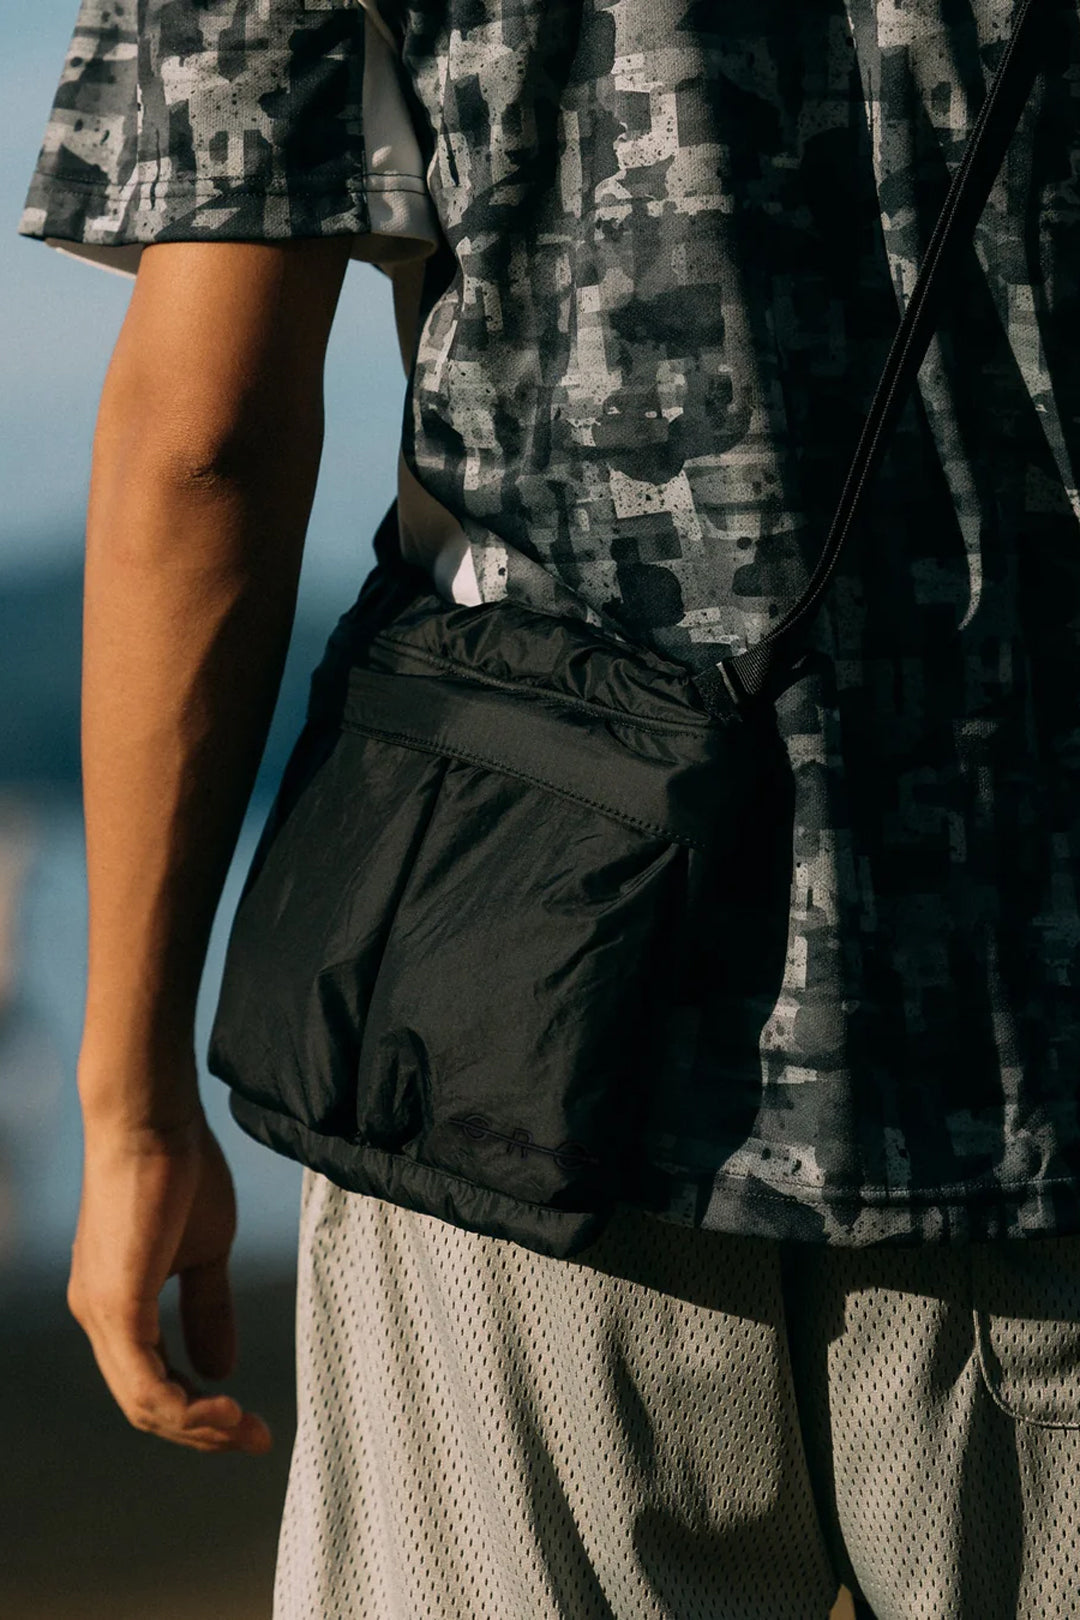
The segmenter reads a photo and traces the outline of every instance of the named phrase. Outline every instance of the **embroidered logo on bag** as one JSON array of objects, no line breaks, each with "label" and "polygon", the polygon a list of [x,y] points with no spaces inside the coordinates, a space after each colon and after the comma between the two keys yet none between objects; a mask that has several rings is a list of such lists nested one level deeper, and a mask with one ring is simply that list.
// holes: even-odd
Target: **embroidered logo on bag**
[{"label": "embroidered logo on bag", "polygon": [[488,1138],[506,1143],[508,1154],[518,1150],[523,1158],[531,1152],[551,1156],[560,1168],[569,1171],[589,1165],[598,1166],[601,1160],[580,1144],[569,1140],[556,1148],[536,1143],[529,1129],[516,1125],[510,1134],[496,1130],[483,1115],[477,1113],[451,1119],[447,1122],[457,1126],[473,1140]]}]

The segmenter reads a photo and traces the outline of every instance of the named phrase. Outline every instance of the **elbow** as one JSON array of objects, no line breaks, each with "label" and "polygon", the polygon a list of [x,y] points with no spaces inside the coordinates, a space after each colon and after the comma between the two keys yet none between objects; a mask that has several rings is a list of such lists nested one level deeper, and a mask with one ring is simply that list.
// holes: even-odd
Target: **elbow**
[{"label": "elbow", "polygon": [[103,390],[94,439],[95,472],[108,471],[191,494],[225,492],[261,483],[312,455],[317,461],[322,439],[322,390],[305,401],[295,392],[282,394],[262,388],[225,388],[201,385],[199,378],[158,379],[112,367]]}]

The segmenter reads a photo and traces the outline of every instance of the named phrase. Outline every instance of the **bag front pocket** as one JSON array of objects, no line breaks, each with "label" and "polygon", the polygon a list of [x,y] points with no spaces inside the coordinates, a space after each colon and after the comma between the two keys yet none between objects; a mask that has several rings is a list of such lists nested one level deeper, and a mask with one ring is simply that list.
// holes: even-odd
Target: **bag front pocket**
[{"label": "bag front pocket", "polygon": [[[682,898],[686,851],[661,835],[640,832],[528,781],[453,759],[447,765],[423,839],[396,904],[367,1013],[357,1073],[357,1141],[406,1154],[422,1163],[531,1204],[580,1209],[611,1195],[631,1172],[629,1158],[646,1080],[657,1061],[655,1008],[668,983],[663,946]],[[396,1112],[404,1134],[394,1142],[380,1127]]]},{"label": "bag front pocket", "polygon": [[995,1403],[1015,1420],[1047,1427],[1080,1428],[1080,1235],[973,1245],[971,1249],[972,1298],[977,1352],[982,1380]]},{"label": "bag front pocket", "polygon": [[357,1064],[368,1007],[397,903],[423,840],[446,764],[441,758],[347,733],[308,730],[294,754],[252,864],[232,927],[210,1047],[208,1067],[250,1101],[293,1117],[313,1131],[351,1138],[355,1129],[354,1107]]}]

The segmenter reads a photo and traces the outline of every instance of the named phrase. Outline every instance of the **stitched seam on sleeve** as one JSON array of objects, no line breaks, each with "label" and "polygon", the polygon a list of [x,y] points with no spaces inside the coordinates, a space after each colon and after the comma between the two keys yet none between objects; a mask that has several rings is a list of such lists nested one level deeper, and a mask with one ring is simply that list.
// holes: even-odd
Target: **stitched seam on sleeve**
[{"label": "stitched seam on sleeve", "polygon": [[121,184],[109,183],[103,185],[43,169],[35,169],[33,176],[53,186],[86,192],[90,196],[117,197],[140,188],[154,186],[157,191],[172,195],[197,194],[200,189],[226,187],[230,196],[276,196],[294,198],[309,195],[330,195],[340,190],[350,203],[355,201],[354,192],[364,193],[356,186],[352,193],[342,190],[340,183],[332,185],[275,186],[255,187],[237,185],[223,177],[204,177],[194,182],[156,179],[135,179]]}]

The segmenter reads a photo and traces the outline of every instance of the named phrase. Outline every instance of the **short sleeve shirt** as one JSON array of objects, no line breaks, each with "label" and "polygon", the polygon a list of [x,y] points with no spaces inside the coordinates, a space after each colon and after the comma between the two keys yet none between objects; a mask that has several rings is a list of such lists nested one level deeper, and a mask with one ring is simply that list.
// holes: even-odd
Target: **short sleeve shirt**
[{"label": "short sleeve shirt", "polygon": [[[402,439],[402,545],[456,601],[516,600],[588,622],[695,670],[752,645],[802,592],[818,555],[890,340],[1017,11],[1010,0],[510,0],[320,0],[151,0],[84,0],[21,230],[115,260],[148,241],[353,234],[356,254],[384,262],[426,254]],[[790,861],[782,885],[762,885],[762,924],[778,941],[769,973],[747,983],[733,939],[730,975],[702,1014],[676,1030],[648,1130],[670,1218],[739,1232],[853,1246],[1080,1230],[1080,903],[1080,18],[1075,0],[1036,0],[1045,14],[1046,60],[955,281],[921,372],[812,631],[818,660],[777,704],[792,788]]]},{"label": "short sleeve shirt", "polygon": [[270,240],[348,234],[355,238],[354,255],[386,265],[430,252],[438,237],[420,154],[390,39],[374,13],[340,0],[209,0],[82,0],[19,230],[116,269],[134,271],[142,244],[160,241]]}]

